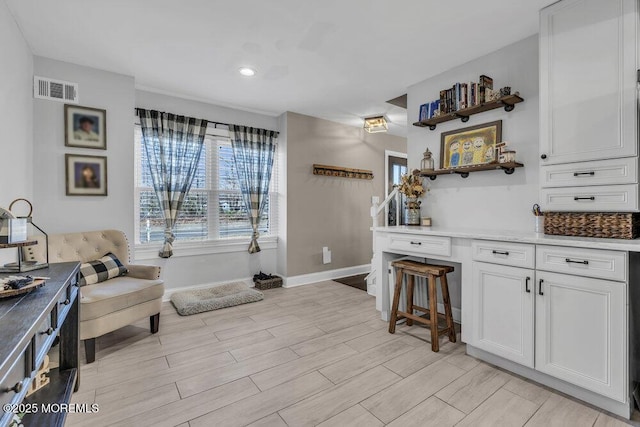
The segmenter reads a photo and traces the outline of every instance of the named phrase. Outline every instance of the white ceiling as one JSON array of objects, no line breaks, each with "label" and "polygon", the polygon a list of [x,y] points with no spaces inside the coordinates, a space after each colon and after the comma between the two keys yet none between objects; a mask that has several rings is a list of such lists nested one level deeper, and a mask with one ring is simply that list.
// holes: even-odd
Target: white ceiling
[{"label": "white ceiling", "polygon": [[[6,0],[33,51],[37,55],[134,76],[137,87],[237,108],[277,115],[285,111],[293,111],[361,127],[363,117],[385,113],[391,122],[390,133],[406,135],[407,111],[384,102],[406,92],[407,87],[446,70],[536,33],[538,26],[538,10],[555,0],[268,0],[55,0]],[[251,66],[259,72],[254,78],[241,77],[237,71],[240,66]]]}]

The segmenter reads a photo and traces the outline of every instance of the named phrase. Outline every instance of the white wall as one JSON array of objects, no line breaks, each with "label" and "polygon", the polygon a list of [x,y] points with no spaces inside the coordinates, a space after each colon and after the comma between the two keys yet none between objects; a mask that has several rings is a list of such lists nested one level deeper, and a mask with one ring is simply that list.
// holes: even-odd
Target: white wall
[{"label": "white wall", "polygon": [[507,175],[500,171],[471,173],[466,180],[456,175],[439,176],[435,181],[426,180],[431,189],[423,199],[422,215],[433,217],[433,225],[481,229],[497,229],[533,231],[534,218],[531,212],[532,205],[538,202],[538,178],[539,170],[538,147],[538,39],[535,35],[410,87],[408,91],[408,123],[416,122],[420,104],[437,98],[441,89],[449,88],[457,82],[478,81],[479,75],[485,74],[494,78],[494,89],[510,85],[513,91],[518,91],[525,100],[507,114],[502,108],[472,116],[466,124],[458,120],[437,125],[436,131],[410,126],[408,132],[408,163],[410,169],[419,168],[422,154],[427,147],[433,152],[438,168],[440,152],[440,133],[447,131],[502,119],[502,140],[510,142],[509,147],[517,151],[517,160],[525,164],[524,168],[517,169],[513,175]]},{"label": "white wall", "polygon": [[288,190],[287,181],[288,174],[287,137],[287,121],[288,113],[284,112],[279,118],[279,125],[280,133],[278,139],[278,190],[278,243],[277,266],[276,270],[279,275],[287,277],[287,242],[288,228],[287,223],[288,199],[287,194]]},{"label": "white wall", "polygon": [[0,0],[0,50],[2,57],[0,64],[0,207],[8,208],[11,201],[20,197],[31,199],[33,195],[32,161],[33,145],[33,113],[32,100],[33,56],[28,46],[4,1]]},{"label": "white wall", "polygon": [[[133,236],[133,218],[134,214],[133,195],[134,157],[133,123],[135,99],[134,77],[104,71],[36,56],[34,66],[36,75],[79,83],[79,105],[107,110],[107,150],[87,149],[64,147],[64,103],[38,99],[34,101],[34,158],[33,162],[34,184],[35,220],[47,233],[56,233],[114,228],[124,231],[129,237]],[[108,196],[65,196],[65,153],[108,156]]]}]

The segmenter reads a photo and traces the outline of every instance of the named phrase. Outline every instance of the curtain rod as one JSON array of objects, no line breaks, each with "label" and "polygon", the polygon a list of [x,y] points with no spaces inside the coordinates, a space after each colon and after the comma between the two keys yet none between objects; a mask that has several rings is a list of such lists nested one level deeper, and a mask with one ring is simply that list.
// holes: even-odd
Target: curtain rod
[{"label": "curtain rod", "polygon": [[[212,120],[204,119],[201,120],[205,120],[209,123],[213,123],[217,129],[217,125],[221,125],[226,126],[230,129],[232,125],[228,123],[220,122]],[[275,133],[277,138],[279,135],[279,131],[275,131],[267,129],[269,131]],[[137,107],[135,108],[136,116],[137,114],[139,109],[142,109]],[[159,113],[164,114],[167,112],[158,111]],[[167,114],[171,114],[180,115],[180,114],[171,113],[167,113]]]}]

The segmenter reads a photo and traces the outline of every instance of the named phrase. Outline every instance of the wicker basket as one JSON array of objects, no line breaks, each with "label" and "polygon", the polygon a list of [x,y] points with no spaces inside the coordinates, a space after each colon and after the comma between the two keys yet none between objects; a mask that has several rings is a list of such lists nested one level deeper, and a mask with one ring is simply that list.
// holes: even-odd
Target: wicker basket
[{"label": "wicker basket", "polygon": [[587,237],[629,239],[634,239],[640,236],[640,214],[636,213],[589,213],[567,212],[545,212],[544,217],[544,234],[557,235]]},{"label": "wicker basket", "polygon": [[261,290],[271,289],[275,288],[282,287],[283,281],[281,277],[277,276],[273,276],[273,278],[269,279],[261,280],[263,279],[258,279],[254,280],[255,286],[256,289]]}]

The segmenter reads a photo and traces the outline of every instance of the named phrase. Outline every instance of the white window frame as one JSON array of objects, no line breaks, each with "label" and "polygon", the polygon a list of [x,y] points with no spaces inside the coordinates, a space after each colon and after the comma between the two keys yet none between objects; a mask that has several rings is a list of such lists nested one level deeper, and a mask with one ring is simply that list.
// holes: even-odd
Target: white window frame
[{"label": "white window frame", "polygon": [[[219,236],[219,228],[218,195],[230,191],[210,188],[189,190],[209,194],[208,225],[209,239],[184,241],[176,240],[173,244],[173,257],[192,256],[221,253],[246,252],[250,241],[250,236],[226,238],[211,238],[211,236]],[[162,246],[162,242],[153,242],[143,243],[139,242],[140,230],[140,192],[150,190],[154,188],[139,187],[140,177],[140,158],[141,140],[134,135],[135,142],[134,205],[134,216],[135,260],[142,260],[158,259],[158,252]],[[277,181],[278,177],[277,168],[277,154],[274,158],[274,165],[270,192],[269,215],[269,234],[259,238],[260,249],[277,249],[278,237],[278,209],[277,204],[278,200]],[[207,138],[217,141],[230,139],[229,131],[223,127],[214,127],[209,125],[207,129]],[[211,158],[206,161],[208,184],[209,188],[212,183],[212,166],[215,160]],[[207,156],[216,156],[217,150],[207,150]],[[136,116],[134,124],[139,127],[140,123]],[[215,143],[209,143],[209,147],[215,148]]]}]

